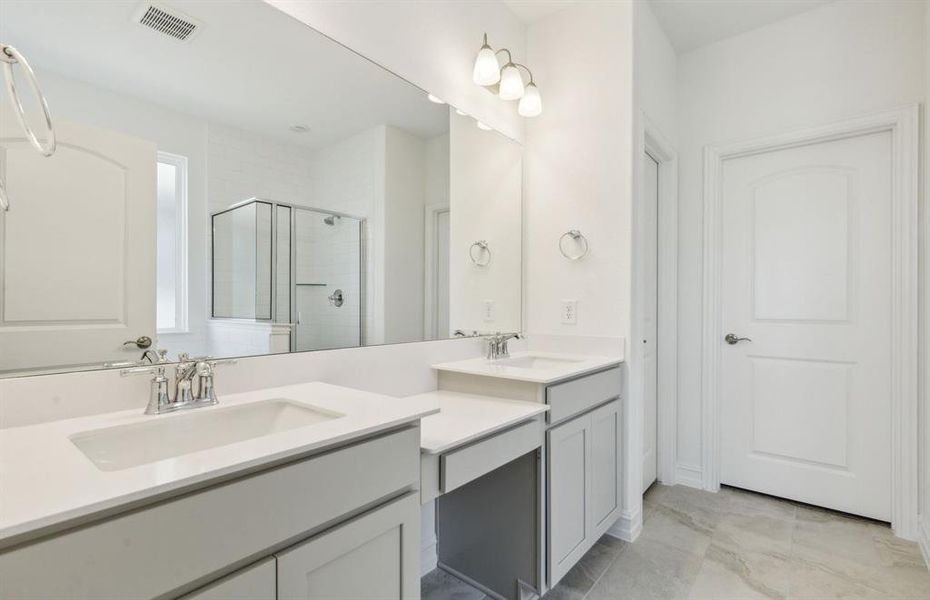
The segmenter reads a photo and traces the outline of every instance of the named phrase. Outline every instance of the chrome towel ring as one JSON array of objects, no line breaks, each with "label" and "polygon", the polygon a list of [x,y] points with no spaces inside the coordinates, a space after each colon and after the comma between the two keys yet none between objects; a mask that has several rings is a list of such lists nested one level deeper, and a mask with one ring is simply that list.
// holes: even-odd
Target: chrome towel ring
[{"label": "chrome towel ring", "polygon": [[[5,86],[19,123],[31,145],[41,154],[46,157],[52,156],[55,152],[57,145],[56,137],[47,101],[39,86],[35,73],[25,58],[17,49],[12,46],[0,44],[0,64],[3,70],[5,82]],[[16,63],[21,66],[26,77],[27,82],[40,103],[43,113],[47,133],[44,143],[29,126],[25,116],[25,111],[17,92],[14,78],[13,67]],[[9,210],[9,199],[4,186],[0,181],[0,210]]]},{"label": "chrome towel ring", "polygon": [[[485,267],[490,263],[491,257],[491,252],[487,240],[480,240],[474,242],[469,249],[469,255],[472,262],[479,267]],[[475,253],[476,247],[478,250],[478,254]]]},{"label": "chrome towel ring", "polygon": [[[572,230],[565,232],[559,239],[558,245],[561,253],[564,257],[572,261],[576,261],[586,256],[589,250],[589,246],[587,238],[578,230]],[[581,251],[575,254],[570,254],[565,250],[564,243],[567,237],[572,238]]]}]

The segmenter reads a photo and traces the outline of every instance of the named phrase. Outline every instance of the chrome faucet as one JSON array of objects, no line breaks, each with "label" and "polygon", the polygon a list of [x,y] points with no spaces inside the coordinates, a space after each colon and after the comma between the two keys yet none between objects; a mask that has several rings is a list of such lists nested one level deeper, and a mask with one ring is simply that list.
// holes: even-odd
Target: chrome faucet
[{"label": "chrome faucet", "polygon": [[513,333],[503,334],[498,332],[493,335],[487,337],[487,360],[493,360],[510,357],[508,345],[509,339],[520,339],[519,333]]},{"label": "chrome faucet", "polygon": [[[158,414],[218,404],[214,387],[214,371],[216,366],[222,364],[236,364],[235,359],[215,360],[208,357],[191,358],[187,353],[179,353],[179,362],[175,365],[174,394],[170,390],[170,382],[166,372],[167,360],[164,353],[160,352],[160,361],[152,366],[138,367],[120,370],[122,376],[138,374],[152,374],[149,400],[144,414]],[[194,386],[195,380],[197,384],[196,393]]]}]

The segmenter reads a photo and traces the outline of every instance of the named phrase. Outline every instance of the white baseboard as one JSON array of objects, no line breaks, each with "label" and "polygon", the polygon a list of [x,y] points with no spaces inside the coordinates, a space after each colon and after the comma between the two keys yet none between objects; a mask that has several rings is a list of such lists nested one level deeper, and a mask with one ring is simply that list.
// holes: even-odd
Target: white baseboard
[{"label": "white baseboard", "polygon": [[918,543],[928,568],[930,570],[930,516],[920,516],[918,523]]},{"label": "white baseboard", "polygon": [[682,464],[676,464],[675,483],[699,489],[703,489],[703,472],[701,468]]},{"label": "white baseboard", "polygon": [[627,542],[632,542],[636,540],[642,531],[642,510],[639,508],[634,511],[622,511],[620,517],[606,532],[607,534]]},{"label": "white baseboard", "polygon": [[422,577],[429,573],[438,567],[438,557],[436,544],[435,543],[429,546],[422,547],[420,553],[420,576]]}]

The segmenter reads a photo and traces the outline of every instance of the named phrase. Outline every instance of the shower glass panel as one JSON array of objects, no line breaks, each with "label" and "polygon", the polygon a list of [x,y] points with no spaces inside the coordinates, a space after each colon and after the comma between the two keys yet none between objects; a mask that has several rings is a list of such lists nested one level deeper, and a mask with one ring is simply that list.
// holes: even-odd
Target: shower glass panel
[{"label": "shower glass panel", "polygon": [[213,238],[212,254],[213,288],[213,309],[213,317],[267,320],[272,318],[271,290],[272,272],[271,254],[272,224],[272,203],[251,201],[212,216]]},{"label": "shower glass panel", "polygon": [[363,320],[364,310],[363,259],[362,248],[364,220],[352,217],[315,210],[296,208],[295,213],[295,276],[296,282],[295,307],[296,311],[295,350],[301,351],[362,345],[364,341]]},{"label": "shower glass panel", "polygon": [[291,325],[290,351],[312,350],[362,345],[364,341],[365,291],[364,229],[366,220],[347,215],[253,199],[212,215],[213,233],[213,319],[231,318],[257,320]]}]

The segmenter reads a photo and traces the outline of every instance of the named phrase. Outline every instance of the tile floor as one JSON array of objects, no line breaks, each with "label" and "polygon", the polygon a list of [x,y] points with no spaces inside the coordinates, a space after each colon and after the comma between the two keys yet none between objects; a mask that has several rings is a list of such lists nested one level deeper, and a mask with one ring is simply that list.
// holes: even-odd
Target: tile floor
[{"label": "tile floor", "polygon": [[[682,486],[670,487],[655,485],[645,495],[643,533],[632,545],[605,535],[547,596],[544,600],[657,600],[846,599],[930,600],[930,573],[916,544],[895,538],[887,526],[872,521],[730,488],[714,494]],[[422,579],[422,600],[484,600],[485,595],[438,569]]]}]

